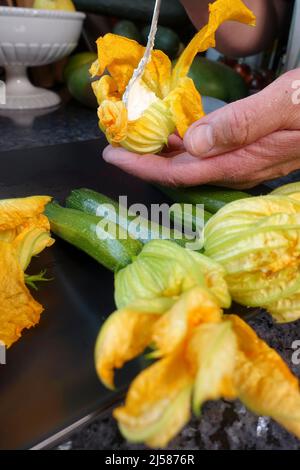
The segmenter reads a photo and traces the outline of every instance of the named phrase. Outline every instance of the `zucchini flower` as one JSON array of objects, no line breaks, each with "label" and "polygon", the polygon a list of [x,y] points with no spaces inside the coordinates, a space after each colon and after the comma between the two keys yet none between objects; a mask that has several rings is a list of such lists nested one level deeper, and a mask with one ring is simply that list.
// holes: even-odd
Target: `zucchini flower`
[{"label": "zucchini flower", "polygon": [[283,195],[288,196],[294,198],[292,199],[300,200],[300,182],[293,182],[295,183],[290,183],[279,187],[272,191],[271,194],[276,195]]},{"label": "zucchini flower", "polygon": [[[219,305],[227,308],[231,305],[231,300],[226,283],[224,279],[225,271],[221,266],[201,254],[186,249],[166,240],[153,240],[145,245],[133,263],[118,272],[115,278],[115,300],[118,310],[111,315],[103,326],[98,338],[96,348],[96,364],[98,373],[102,381],[108,388],[113,388],[113,369],[122,367],[124,363],[142,353],[148,344],[152,327],[162,314],[174,306],[184,293],[195,287],[200,287],[200,297],[204,288],[210,292],[209,297],[215,299],[212,305]],[[120,346],[116,348],[116,340]]]},{"label": "zucchini flower", "polygon": [[29,276],[24,273],[28,266],[32,257],[38,254],[46,248],[51,246],[54,242],[50,235],[50,225],[47,217],[43,215],[44,207],[52,198],[45,196],[35,196],[21,199],[9,199],[0,201],[0,324],[0,339],[8,348],[20,337],[23,329],[31,327],[38,323],[43,307],[33,299],[25,283],[32,284],[36,280],[43,280],[42,276]]},{"label": "zucchini flower", "polygon": [[106,386],[113,387],[113,369],[122,367],[124,363],[138,356],[151,347],[148,357],[155,361],[137,376],[131,384],[124,405],[113,411],[122,433],[131,442],[142,442],[151,447],[165,447],[190,419],[192,409],[199,416],[203,402],[210,400],[240,398],[253,412],[271,416],[293,433],[300,436],[300,396],[298,383],[278,354],[261,341],[247,324],[235,315],[223,315],[221,304],[228,306],[228,293],[222,268],[202,255],[194,254],[167,241],[153,241],[146,245],[133,263],[118,273],[116,279],[116,300],[121,307],[107,319],[98,336],[95,351],[96,368],[99,377]]},{"label": "zucchini flower", "polygon": [[[109,143],[115,146],[122,146],[128,150],[142,154],[159,152],[168,141],[168,137],[176,128],[182,138],[192,123],[204,116],[201,99],[192,79],[187,77],[191,64],[197,54],[215,46],[215,34],[220,25],[226,21],[232,20],[255,26],[255,16],[244,4],[241,0],[218,0],[209,5],[209,20],[207,25],[198,32],[183,52],[173,69],[170,59],[161,51],[154,50],[142,78],[136,81],[131,90],[126,105],[122,98],[135,69],[143,56],[145,48],[140,45],[135,41],[112,34],[107,34],[97,40],[98,58],[93,64],[90,70],[92,77],[102,76],[99,80],[92,82],[93,89],[99,103],[98,114],[100,128],[105,134]],[[107,70],[109,74],[103,75]]]},{"label": "zucchini flower", "polygon": [[233,300],[248,307],[263,307],[279,322],[290,322],[300,319],[300,201],[289,196],[278,194],[257,197],[236,201],[227,205],[211,218],[205,227],[204,236],[205,254],[221,264],[227,270],[226,280]]}]

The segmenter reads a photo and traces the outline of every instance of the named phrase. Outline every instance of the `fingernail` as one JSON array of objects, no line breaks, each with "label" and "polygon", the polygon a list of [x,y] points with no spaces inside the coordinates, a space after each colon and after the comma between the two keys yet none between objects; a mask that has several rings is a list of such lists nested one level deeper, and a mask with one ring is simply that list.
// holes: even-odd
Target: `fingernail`
[{"label": "fingernail", "polygon": [[200,125],[195,128],[190,130],[187,137],[187,143],[188,149],[192,154],[196,156],[200,156],[209,152],[214,146],[214,142],[213,127],[210,125],[204,124],[206,125]]}]

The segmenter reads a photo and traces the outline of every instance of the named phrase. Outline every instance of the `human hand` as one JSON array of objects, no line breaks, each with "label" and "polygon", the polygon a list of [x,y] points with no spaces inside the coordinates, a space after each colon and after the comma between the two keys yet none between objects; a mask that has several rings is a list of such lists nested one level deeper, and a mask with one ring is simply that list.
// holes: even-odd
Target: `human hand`
[{"label": "human hand", "polygon": [[104,159],[126,171],[145,180],[171,186],[194,186],[200,184],[210,184],[242,189],[250,188],[262,182],[286,175],[300,167],[300,68],[282,76],[258,94],[230,104],[219,110],[206,116],[192,125],[187,132],[183,141],[177,136],[171,136],[168,148],[160,155],[140,155],[129,152],[121,148],[107,147],[102,154]]}]

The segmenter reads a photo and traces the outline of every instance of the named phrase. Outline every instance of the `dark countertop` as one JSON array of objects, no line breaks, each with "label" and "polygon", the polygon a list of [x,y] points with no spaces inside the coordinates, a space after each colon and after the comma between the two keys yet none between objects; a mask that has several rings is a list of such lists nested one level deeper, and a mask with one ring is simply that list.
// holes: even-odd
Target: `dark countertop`
[{"label": "dark countertop", "polygon": [[100,132],[98,126],[96,110],[90,109],[72,102],[56,108],[51,108],[47,110],[9,112],[0,110],[0,151],[52,145],[77,141],[90,140],[98,137]]},{"label": "dark countertop", "polygon": [[[206,403],[200,420],[194,418],[168,448],[189,450],[200,449],[281,449],[300,450],[300,442],[271,420],[263,417],[258,417],[248,411],[238,402],[231,403],[223,401]],[[26,113],[17,113],[17,121],[15,112],[8,117],[0,116],[0,135],[1,151],[8,150],[33,147],[85,140],[96,138],[99,134],[97,123],[96,111],[81,107],[73,103],[36,117]],[[139,449],[144,447],[126,443],[120,434],[110,412],[107,412],[88,425],[73,434],[60,445],[57,449],[104,449],[108,450]],[[300,321],[287,325],[275,325],[268,315],[261,313],[250,320],[251,324],[262,338],[264,339],[282,355],[296,375],[300,378],[300,365],[292,365],[293,342],[300,339]],[[281,179],[281,183],[299,179],[299,172],[291,176]],[[277,185],[278,181],[269,185]]]}]

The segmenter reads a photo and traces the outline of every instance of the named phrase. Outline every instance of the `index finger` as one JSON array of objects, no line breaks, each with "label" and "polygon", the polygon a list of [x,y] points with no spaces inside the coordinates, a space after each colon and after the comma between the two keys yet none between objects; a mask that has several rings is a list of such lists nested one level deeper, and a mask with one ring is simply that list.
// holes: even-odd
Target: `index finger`
[{"label": "index finger", "polygon": [[113,164],[117,166],[126,172],[136,176],[146,181],[172,186],[193,186],[199,184],[212,183],[221,179],[224,175],[222,168],[221,156],[215,158],[205,159],[201,160],[192,156],[186,152],[167,158],[158,155],[148,154],[142,155],[130,152],[122,148],[116,148],[108,145],[103,153],[103,157],[106,162]]}]

